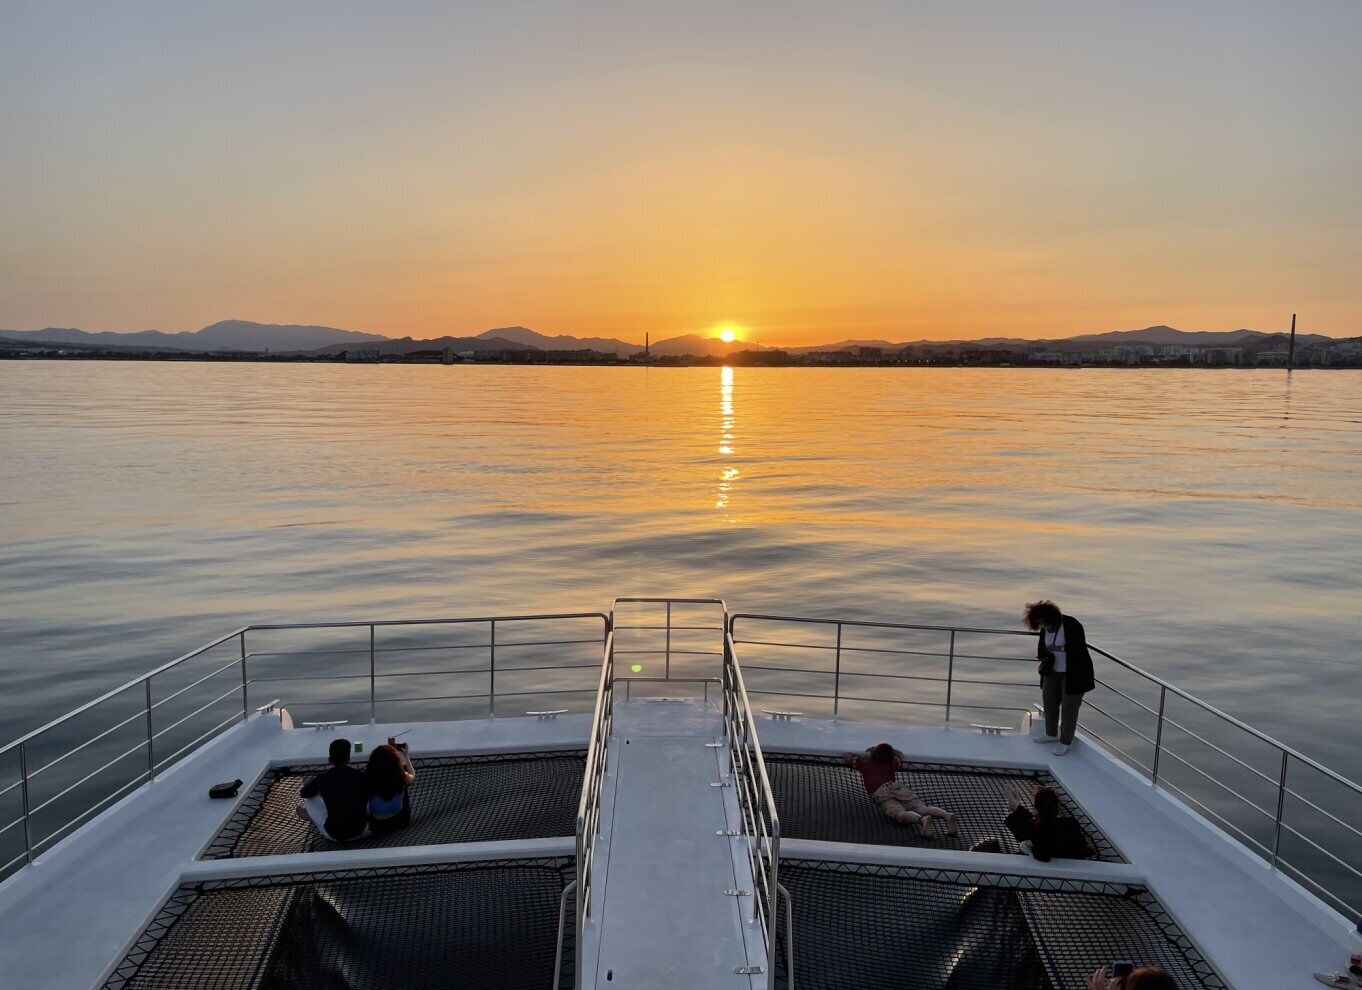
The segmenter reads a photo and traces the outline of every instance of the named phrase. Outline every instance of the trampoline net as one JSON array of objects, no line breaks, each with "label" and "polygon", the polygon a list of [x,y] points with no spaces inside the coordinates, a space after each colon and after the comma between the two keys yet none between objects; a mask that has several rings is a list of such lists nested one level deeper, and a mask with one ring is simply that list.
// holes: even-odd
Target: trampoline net
[{"label": "trampoline net", "polygon": [[785,838],[885,845],[965,849],[982,839],[997,837],[1006,853],[1017,853],[1016,840],[1002,823],[1008,812],[1007,794],[1020,785],[1029,793],[1036,784],[1055,788],[1064,808],[1082,826],[1101,861],[1125,861],[1118,850],[1048,772],[1042,771],[955,764],[909,762],[897,777],[928,803],[958,815],[960,836],[946,837],[944,827],[936,825],[934,841],[921,839],[918,829],[894,823],[868,798],[858,773],[843,763],[840,757],[765,752],[765,762]]},{"label": "trampoline net", "polygon": [[585,750],[429,757],[413,759],[417,777],[410,790],[411,825],[383,836],[340,844],[322,838],[311,825],[294,815],[302,785],[328,767],[324,763],[273,768],[258,781],[207,848],[203,858],[214,859],[300,853],[342,848],[398,846],[556,837],[574,834],[585,764]]},{"label": "trampoline net", "polygon": [[[552,986],[560,897],[574,870],[570,857],[439,864],[205,882],[179,887],[103,986],[107,990],[285,990],[390,990],[397,987],[446,988],[543,988]],[[561,988],[571,986],[572,909],[569,904]]]},{"label": "trampoline net", "polygon": [[[793,911],[795,983],[801,988],[892,988],[896,990],[1066,990],[1084,986],[1087,975],[1117,959],[1129,959],[1139,966],[1163,966],[1180,988],[1221,988],[1225,985],[1146,889],[1127,885],[955,871],[800,860],[781,862],[781,880],[790,892]],[[782,925],[780,959],[785,957]]]}]

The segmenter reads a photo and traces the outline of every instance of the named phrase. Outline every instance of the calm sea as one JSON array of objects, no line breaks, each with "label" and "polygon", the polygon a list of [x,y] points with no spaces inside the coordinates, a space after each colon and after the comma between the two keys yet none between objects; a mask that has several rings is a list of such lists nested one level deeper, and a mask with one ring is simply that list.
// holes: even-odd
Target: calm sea
[{"label": "calm sea", "polygon": [[1049,596],[1085,622],[1091,638],[1354,776],[1362,735],[1362,374],[1188,370],[568,368],[9,362],[0,365],[0,742],[227,629],[252,621],[456,615],[605,608],[616,594],[720,595],[739,608],[1015,627],[1024,601]]}]

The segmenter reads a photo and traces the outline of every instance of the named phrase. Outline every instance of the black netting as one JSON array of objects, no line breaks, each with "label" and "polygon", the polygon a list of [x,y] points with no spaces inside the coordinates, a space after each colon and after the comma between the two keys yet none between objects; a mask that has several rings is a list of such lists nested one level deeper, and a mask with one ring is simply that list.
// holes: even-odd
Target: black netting
[{"label": "black netting", "polygon": [[322,838],[311,825],[294,815],[302,785],[327,767],[323,764],[283,767],[268,771],[239,805],[203,856],[211,859],[286,854],[342,848],[413,845],[555,837],[573,835],[585,766],[584,750],[415,758],[416,780],[411,789],[412,824],[393,833],[341,845]]},{"label": "black netting", "polygon": [[[180,887],[103,986],[108,990],[390,990],[394,988],[523,988],[541,990],[552,985],[561,894],[574,875],[571,858],[483,861],[214,881]],[[561,987],[571,987],[573,907],[569,896]]]},{"label": "black netting", "polygon": [[1016,842],[1002,823],[1008,812],[1007,794],[1019,784],[1028,791],[1037,784],[1055,788],[1066,811],[1079,822],[1103,861],[1123,861],[1122,855],[1050,774],[1042,771],[967,765],[909,762],[898,777],[928,803],[958,815],[961,835],[952,839],[938,823],[934,841],[922,840],[917,829],[892,822],[868,797],[858,773],[843,763],[840,757],[766,752],[765,760],[783,836],[789,838],[869,844],[965,849],[984,838],[999,838],[1005,852],[1016,853]]},{"label": "black netting", "polygon": [[[1151,895],[1141,887],[1042,878],[846,863],[781,861],[781,881],[791,894],[796,986],[813,990],[878,990],[1068,990],[1085,985],[1085,976],[1119,958],[1166,969],[1180,988],[1223,988],[1223,983]],[[784,959],[783,930],[779,958]]]}]

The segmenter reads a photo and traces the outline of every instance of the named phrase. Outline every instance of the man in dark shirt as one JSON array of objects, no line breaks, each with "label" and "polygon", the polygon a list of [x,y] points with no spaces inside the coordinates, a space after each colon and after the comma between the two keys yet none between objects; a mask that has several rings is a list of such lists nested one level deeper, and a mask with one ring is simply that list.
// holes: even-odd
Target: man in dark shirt
[{"label": "man in dark shirt", "polygon": [[368,797],[366,782],[362,772],[350,765],[351,743],[346,739],[336,739],[329,746],[331,768],[313,778],[299,791],[302,799],[295,810],[300,819],[312,822],[324,837],[340,843],[364,837],[367,833]]}]

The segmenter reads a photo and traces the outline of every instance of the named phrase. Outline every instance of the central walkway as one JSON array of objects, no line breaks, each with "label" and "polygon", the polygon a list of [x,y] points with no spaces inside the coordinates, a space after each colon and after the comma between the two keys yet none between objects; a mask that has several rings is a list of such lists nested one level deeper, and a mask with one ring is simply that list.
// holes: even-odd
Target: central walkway
[{"label": "central walkway", "polygon": [[612,799],[605,815],[608,850],[597,909],[602,933],[594,983],[588,976],[587,985],[599,988],[686,988],[747,988],[752,978],[734,971],[749,964],[744,938],[744,912],[751,912],[751,898],[724,893],[735,888],[751,892],[752,884],[745,858],[738,858],[742,872],[735,872],[734,840],[718,834],[729,827],[725,804],[733,799],[733,787],[712,787],[727,772],[724,749],[705,745],[722,740],[721,718],[714,708],[697,702],[617,700],[611,749]]}]

